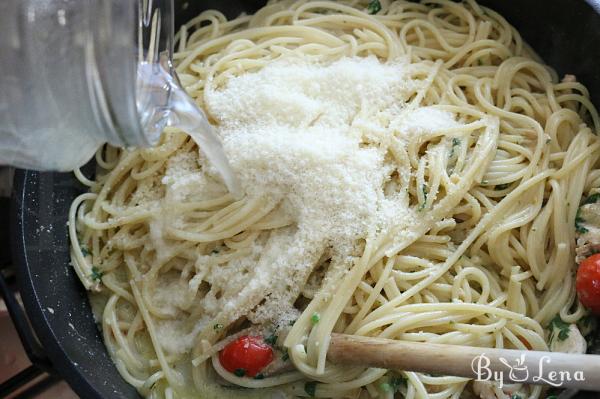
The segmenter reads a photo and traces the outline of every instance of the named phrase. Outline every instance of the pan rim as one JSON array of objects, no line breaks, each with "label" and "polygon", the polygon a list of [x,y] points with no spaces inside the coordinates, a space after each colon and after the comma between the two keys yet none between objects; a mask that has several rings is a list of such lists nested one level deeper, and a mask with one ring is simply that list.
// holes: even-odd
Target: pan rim
[{"label": "pan rim", "polygon": [[57,335],[49,320],[47,315],[43,310],[43,305],[38,292],[34,287],[28,247],[25,228],[26,198],[26,188],[33,184],[31,180],[34,174],[39,176],[39,172],[17,169],[15,173],[11,198],[10,221],[9,231],[13,262],[16,268],[17,280],[24,308],[33,331],[43,348],[45,353],[50,361],[53,370],[65,380],[77,395],[83,398],[98,399],[106,399],[97,388],[94,381],[90,381],[85,374],[72,359],[63,344],[63,340]]}]

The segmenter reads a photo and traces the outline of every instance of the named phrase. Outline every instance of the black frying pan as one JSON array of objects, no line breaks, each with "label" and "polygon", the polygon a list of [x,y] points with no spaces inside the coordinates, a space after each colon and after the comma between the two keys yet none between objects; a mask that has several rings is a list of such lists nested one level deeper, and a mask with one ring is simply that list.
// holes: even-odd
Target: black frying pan
[{"label": "black frying pan", "polygon": [[[69,246],[66,222],[69,205],[73,198],[84,189],[71,174],[41,173],[30,171],[17,171],[14,182],[12,205],[11,235],[14,260],[18,267],[18,277],[24,304],[33,326],[54,367],[82,398],[139,398],[137,392],[121,378],[106,351],[99,331],[92,317],[86,294],[69,264]],[[572,73],[589,88],[595,106],[600,106],[600,6],[600,0],[480,0],[481,4],[489,6],[503,15],[520,31],[524,38],[559,74]],[[264,2],[259,0],[241,1],[190,1],[185,11],[181,6],[185,1],[176,1],[176,24],[181,24],[209,7],[219,9],[231,18],[243,11],[251,13]],[[577,399],[599,397],[593,393],[579,393]]]}]

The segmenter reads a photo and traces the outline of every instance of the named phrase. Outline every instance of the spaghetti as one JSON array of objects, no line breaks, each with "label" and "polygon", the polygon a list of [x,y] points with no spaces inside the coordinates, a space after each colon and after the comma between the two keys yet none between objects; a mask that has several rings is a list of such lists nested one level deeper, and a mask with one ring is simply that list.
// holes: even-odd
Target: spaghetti
[{"label": "spaghetti", "polygon": [[[206,11],[183,26],[178,35],[177,70],[184,87],[213,120],[247,195],[236,201],[186,134],[167,128],[157,148],[130,151],[107,147],[97,153],[98,172],[94,181],[75,173],[91,190],[74,200],[69,216],[72,261],[100,319],[107,348],[122,376],[148,398],[218,397],[453,398],[482,389],[461,378],[402,371],[335,366],[327,362],[328,339],[332,331],[405,340],[502,348],[548,350],[554,338],[552,319],[575,325],[587,315],[574,293],[575,220],[580,201],[600,184],[598,128],[600,121],[584,87],[570,76],[560,81],[500,15],[469,0],[461,4],[443,0],[431,0],[421,4],[402,1],[272,1],[252,16],[243,15],[230,21],[217,11]],[[230,372],[221,365],[218,354],[228,343],[245,334],[269,337],[280,367],[253,378]],[[544,398],[543,387],[514,385],[507,389],[523,398]],[[286,112],[302,94],[307,96],[303,111]],[[254,113],[248,106],[268,98],[271,104]],[[362,78],[355,71],[368,75],[366,86],[358,87]],[[484,387],[501,398],[499,387]],[[287,88],[294,94],[289,102],[283,99]],[[261,91],[254,83],[272,85]],[[246,387],[250,390],[232,390],[226,386]]]}]

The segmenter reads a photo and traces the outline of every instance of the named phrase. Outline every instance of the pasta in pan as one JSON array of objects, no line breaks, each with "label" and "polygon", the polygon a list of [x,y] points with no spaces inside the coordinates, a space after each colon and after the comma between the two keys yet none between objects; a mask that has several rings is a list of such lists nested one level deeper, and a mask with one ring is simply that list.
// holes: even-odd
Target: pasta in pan
[{"label": "pasta in pan", "polygon": [[[502,348],[555,350],[555,319],[572,326],[572,336],[586,332],[582,322],[587,313],[575,296],[575,219],[580,202],[600,185],[598,128],[600,121],[584,87],[570,75],[561,80],[521,39],[518,32],[498,14],[471,1],[430,0],[420,4],[402,1],[272,1],[256,13],[228,20],[218,11],[207,11],[185,24],[178,34],[177,71],[185,89],[209,115],[223,139],[225,150],[246,194],[242,199],[233,198],[193,141],[183,132],[167,128],[158,147],[140,150],[105,148],[97,154],[98,174],[93,182],[77,172],[78,178],[91,189],[74,200],[69,217],[73,265],[95,304],[108,350],[124,378],[148,398],[184,398],[189,397],[458,398],[471,393],[516,394],[525,399],[546,397],[541,386],[512,385],[503,388],[471,384],[468,379],[403,371],[336,366],[327,361],[328,340],[332,332],[418,341]],[[223,349],[242,337],[262,337],[271,349],[273,361],[259,373],[225,367]]]}]

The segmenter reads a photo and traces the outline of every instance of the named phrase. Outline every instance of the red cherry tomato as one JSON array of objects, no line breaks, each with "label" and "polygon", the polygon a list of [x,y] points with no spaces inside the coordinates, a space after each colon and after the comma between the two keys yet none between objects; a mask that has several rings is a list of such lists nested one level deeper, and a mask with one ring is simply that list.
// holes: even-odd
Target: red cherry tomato
[{"label": "red cherry tomato", "polygon": [[576,284],[576,288],[579,299],[583,305],[590,309],[595,314],[600,315],[600,254],[594,254],[581,262],[577,271]]},{"label": "red cherry tomato", "polygon": [[271,346],[264,342],[263,338],[258,336],[243,336],[230,343],[220,352],[219,357],[220,363],[226,370],[239,376],[243,376],[254,377],[273,360],[273,350]]}]

